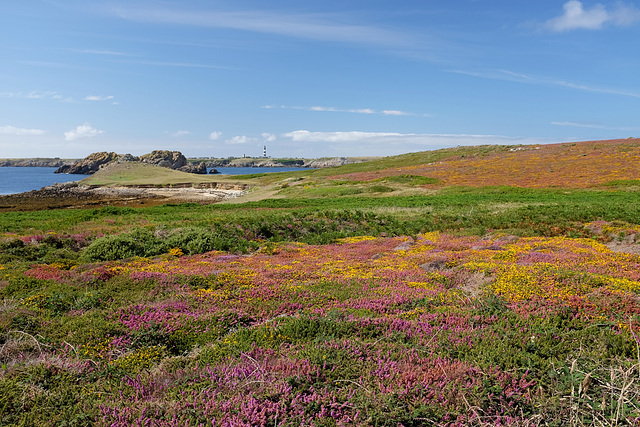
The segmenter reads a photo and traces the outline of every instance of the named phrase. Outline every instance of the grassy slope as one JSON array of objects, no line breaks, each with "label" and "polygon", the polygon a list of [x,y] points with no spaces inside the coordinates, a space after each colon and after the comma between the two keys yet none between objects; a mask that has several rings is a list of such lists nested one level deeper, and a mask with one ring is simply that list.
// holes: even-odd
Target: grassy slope
[{"label": "grassy slope", "polygon": [[[383,161],[377,164],[381,167],[375,168],[369,165],[370,169],[354,169],[332,177],[360,181],[369,181],[383,177],[407,174],[432,177],[439,180],[439,186],[463,185],[470,186],[505,185],[523,187],[538,187],[589,188],[620,180],[640,179],[640,171],[637,167],[640,157],[640,139],[627,139],[623,140],[593,141],[545,145],[509,147],[474,147],[455,149],[449,152],[442,150],[434,152],[428,162],[420,158],[428,153],[394,157],[394,163],[386,166]],[[435,154],[439,154],[441,159],[435,159]]]},{"label": "grassy slope", "polygon": [[213,182],[221,180],[214,175],[203,175],[187,173],[170,169],[138,162],[124,162],[122,163],[113,163],[101,169],[94,174],[82,180],[81,183],[89,185],[114,186],[125,185],[165,185],[181,183],[192,183]]},{"label": "grassy slope", "polygon": [[637,188],[640,177],[640,140],[636,139],[599,141],[531,146],[492,146],[464,147],[408,154],[386,158],[365,163],[279,176],[265,177],[255,177],[254,182],[283,187],[278,194],[290,198],[309,198],[328,197],[408,195],[428,194],[434,190],[455,186],[473,187],[504,186],[539,188]]}]

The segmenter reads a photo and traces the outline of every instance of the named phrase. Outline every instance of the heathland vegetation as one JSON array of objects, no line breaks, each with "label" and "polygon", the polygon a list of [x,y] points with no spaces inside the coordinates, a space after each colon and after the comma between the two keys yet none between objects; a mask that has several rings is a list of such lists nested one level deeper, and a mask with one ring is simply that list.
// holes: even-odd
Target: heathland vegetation
[{"label": "heathland vegetation", "polygon": [[[213,205],[177,204],[141,208],[113,207],[1,213],[0,223],[0,425],[113,426],[143,425],[288,426],[308,425],[417,426],[531,426],[636,425],[640,420],[640,229],[640,139],[541,146],[492,146],[459,148],[410,154],[336,168],[215,179],[250,187],[244,197]],[[146,177],[122,174],[92,176],[100,185],[167,184],[166,177]]]}]

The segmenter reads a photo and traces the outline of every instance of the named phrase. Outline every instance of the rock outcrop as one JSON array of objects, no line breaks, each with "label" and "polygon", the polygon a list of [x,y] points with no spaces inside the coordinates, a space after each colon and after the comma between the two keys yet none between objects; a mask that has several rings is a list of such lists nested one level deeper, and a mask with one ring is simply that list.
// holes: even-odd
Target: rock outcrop
[{"label": "rock outcrop", "polygon": [[154,152],[140,156],[140,161],[146,163],[178,170],[187,164],[187,159],[180,151],[156,150],[152,151]]},{"label": "rock outcrop", "polygon": [[140,157],[140,161],[184,172],[198,174],[206,174],[207,172],[206,164],[204,162],[196,163],[189,163],[186,157],[179,151],[155,150],[152,153],[146,154]]},{"label": "rock outcrop", "polygon": [[207,174],[207,169],[206,164],[205,162],[201,162],[199,163],[189,163],[182,167],[177,169],[178,170],[184,172],[198,174]]},{"label": "rock outcrop", "polygon": [[119,155],[114,152],[99,152],[91,154],[84,159],[71,165],[64,165],[58,168],[54,173],[79,174],[84,174],[88,175],[96,172],[102,166],[112,162],[118,159]]},{"label": "rock outcrop", "polygon": [[114,152],[104,152],[94,153],[88,156],[84,159],[70,165],[61,165],[54,173],[81,174],[89,175],[96,172],[103,166],[113,162],[134,161],[139,161],[150,164],[195,174],[207,174],[206,164],[203,162],[197,164],[189,163],[184,155],[178,151],[156,150],[151,153],[138,157],[128,154],[121,155]]}]

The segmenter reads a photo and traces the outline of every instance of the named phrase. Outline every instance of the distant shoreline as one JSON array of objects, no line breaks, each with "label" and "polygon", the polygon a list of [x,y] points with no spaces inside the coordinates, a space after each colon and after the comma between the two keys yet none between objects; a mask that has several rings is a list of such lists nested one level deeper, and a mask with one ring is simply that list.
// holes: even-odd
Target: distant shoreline
[{"label": "distant shoreline", "polygon": [[[199,163],[204,162],[208,168],[225,167],[240,167],[263,168],[288,167],[311,168],[323,168],[363,162],[375,159],[377,157],[327,157],[325,158],[308,159],[272,158],[229,158],[225,159],[205,158],[189,158],[188,161],[192,163]],[[18,158],[16,159],[0,159],[0,167],[53,167],[58,168],[64,165],[71,165],[83,159],[40,158]]]}]

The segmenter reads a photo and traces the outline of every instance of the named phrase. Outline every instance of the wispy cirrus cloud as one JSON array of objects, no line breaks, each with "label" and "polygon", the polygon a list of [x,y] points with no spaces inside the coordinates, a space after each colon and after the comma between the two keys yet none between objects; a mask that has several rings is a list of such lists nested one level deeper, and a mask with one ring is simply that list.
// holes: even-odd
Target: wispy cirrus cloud
[{"label": "wispy cirrus cloud", "polygon": [[584,128],[595,129],[610,130],[625,131],[636,131],[640,130],[640,127],[617,127],[607,126],[599,123],[589,122],[563,121],[554,121],[550,124],[555,126],[572,127]]},{"label": "wispy cirrus cloud", "polygon": [[0,134],[6,135],[23,136],[35,136],[42,135],[46,133],[46,131],[38,129],[32,129],[20,128],[13,126],[0,126]]},{"label": "wispy cirrus cloud", "polygon": [[522,73],[518,73],[507,70],[484,70],[480,71],[468,70],[449,70],[449,72],[481,78],[496,80],[500,80],[530,84],[538,85],[563,87],[583,91],[597,93],[623,96],[636,98],[640,98],[640,93],[626,90],[599,87],[576,83],[558,79],[529,75]]},{"label": "wispy cirrus cloud", "polygon": [[91,49],[70,49],[68,50],[80,53],[96,55],[117,56],[129,56],[129,54],[122,52],[109,50]]},{"label": "wispy cirrus cloud", "polygon": [[396,116],[400,116],[415,115],[415,114],[397,110],[384,110],[380,112],[384,115]]},{"label": "wispy cirrus cloud", "polygon": [[93,127],[88,123],[83,124],[76,127],[76,128],[64,133],[65,139],[68,141],[73,141],[78,139],[95,137],[104,133],[104,130],[99,130]]},{"label": "wispy cirrus cloud", "polygon": [[395,46],[406,46],[413,43],[412,38],[403,33],[373,26],[344,22],[347,17],[321,13],[303,14],[257,10],[251,11],[207,10],[191,11],[184,8],[156,7],[135,7],[124,3],[117,6],[111,6],[103,8],[105,12],[130,21],[159,24],[170,24],[231,29],[322,41],[343,42],[372,45]]},{"label": "wispy cirrus cloud", "polygon": [[239,68],[216,65],[208,64],[195,63],[181,62],[157,61],[137,60],[119,60],[114,62],[125,64],[133,64],[155,66],[168,67],[191,68],[216,69],[222,70],[226,70],[239,71]]},{"label": "wispy cirrus cloud", "polygon": [[563,6],[563,14],[548,20],[541,27],[554,32],[562,32],[581,29],[588,30],[599,30],[603,28],[607,25],[622,26],[627,26],[640,21],[640,10],[632,6],[627,6],[621,3],[617,3],[613,9],[609,10],[603,5],[599,3],[590,8],[585,9],[582,2],[575,0],[569,0]]},{"label": "wispy cirrus cloud", "polygon": [[285,109],[300,110],[316,112],[327,112],[348,113],[370,115],[401,116],[418,116],[429,117],[429,114],[420,114],[409,112],[388,109],[379,111],[371,108],[344,108],[321,106],[290,106],[282,105],[278,106],[274,105],[266,105],[261,108],[270,109]]},{"label": "wispy cirrus cloud", "polygon": [[131,56],[131,54],[119,51],[104,49],[91,49],[69,48],[59,48],[60,51],[68,52],[80,54],[115,57],[120,56]]},{"label": "wispy cirrus cloud", "polygon": [[53,91],[34,91],[26,92],[18,91],[16,92],[0,92],[0,98],[30,99],[39,100],[56,100],[62,102],[73,102],[73,98],[66,96],[64,96],[57,92]]}]

